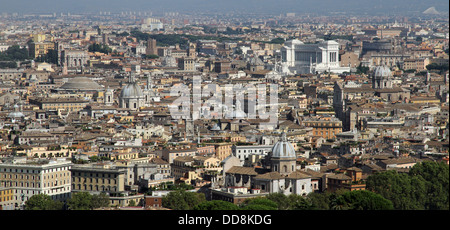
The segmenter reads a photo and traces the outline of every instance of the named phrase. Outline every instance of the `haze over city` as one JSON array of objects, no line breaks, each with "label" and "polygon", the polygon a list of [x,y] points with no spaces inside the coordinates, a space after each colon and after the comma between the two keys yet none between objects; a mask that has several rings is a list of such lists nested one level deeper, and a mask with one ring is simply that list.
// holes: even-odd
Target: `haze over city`
[{"label": "haze over city", "polygon": [[163,1],[155,0],[130,0],[126,1],[118,0],[80,0],[76,1],[68,0],[18,0],[14,1],[6,0],[0,0],[0,12],[35,13],[63,12],[80,13],[104,11],[118,12],[123,11],[153,11],[155,14],[158,11],[175,11],[183,13],[203,12],[210,13],[228,13],[232,12],[243,13],[259,13],[276,14],[290,12],[299,13],[324,14],[326,15],[332,12],[344,12],[358,14],[412,14],[423,11],[430,7],[434,7],[444,13],[448,13],[449,3],[445,0],[431,0],[427,1],[415,0],[280,0],[276,1],[268,0],[167,0]]}]

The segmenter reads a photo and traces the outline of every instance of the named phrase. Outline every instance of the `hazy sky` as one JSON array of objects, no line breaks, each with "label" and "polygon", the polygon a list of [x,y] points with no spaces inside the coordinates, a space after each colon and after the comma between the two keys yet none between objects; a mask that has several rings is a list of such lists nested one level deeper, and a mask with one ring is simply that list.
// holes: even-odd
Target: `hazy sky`
[{"label": "hazy sky", "polygon": [[325,13],[334,11],[338,11],[372,13],[386,12],[390,14],[409,12],[421,12],[433,6],[440,12],[449,12],[449,4],[448,0],[0,0],[0,12],[35,13],[70,12],[74,13],[108,11],[114,12],[129,11],[140,11],[165,12],[176,11],[181,13],[186,12],[190,13],[195,12],[230,12],[234,11],[262,13],[272,13],[277,14],[291,12],[301,13],[312,12]]}]

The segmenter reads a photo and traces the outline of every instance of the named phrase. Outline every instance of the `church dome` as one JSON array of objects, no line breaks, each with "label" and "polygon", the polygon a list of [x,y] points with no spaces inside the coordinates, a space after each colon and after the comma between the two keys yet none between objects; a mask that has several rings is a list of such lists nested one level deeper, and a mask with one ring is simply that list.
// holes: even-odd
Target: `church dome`
[{"label": "church dome", "polygon": [[272,157],[275,158],[296,158],[296,155],[295,150],[292,144],[288,141],[287,142],[286,133],[282,133],[281,140],[280,140],[276,143],[275,144],[272,149]]},{"label": "church dome", "polygon": [[249,64],[252,65],[262,65],[263,67],[264,63],[261,59],[260,59],[257,57],[253,57],[249,60]]},{"label": "church dome", "polygon": [[64,84],[59,88],[62,90],[67,90],[86,91],[94,91],[103,90],[103,87],[97,83],[90,79],[86,77],[77,77],[69,79],[65,84]]},{"label": "church dome", "polygon": [[144,96],[143,92],[139,85],[136,84],[138,83],[132,82],[124,86],[120,94],[120,98],[124,99],[129,98],[143,98]]},{"label": "church dome", "polygon": [[388,78],[392,77],[392,75],[391,71],[388,66],[382,65],[384,66],[377,66],[374,71],[373,73],[375,78]]},{"label": "church dome", "polygon": [[9,118],[19,118],[24,117],[24,115],[20,110],[19,112],[19,107],[18,105],[14,105],[14,111],[13,111],[10,113],[8,115]]}]

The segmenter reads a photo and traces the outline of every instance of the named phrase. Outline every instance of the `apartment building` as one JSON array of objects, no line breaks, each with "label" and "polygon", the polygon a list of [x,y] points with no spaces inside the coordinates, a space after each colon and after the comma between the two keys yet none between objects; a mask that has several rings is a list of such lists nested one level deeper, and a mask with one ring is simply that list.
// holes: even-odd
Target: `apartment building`
[{"label": "apartment building", "polygon": [[126,169],[120,168],[110,165],[95,165],[91,164],[89,165],[75,165],[71,168],[72,178],[72,182],[71,184],[73,192],[85,192],[98,193],[105,192],[111,195],[117,194],[121,193],[125,191],[125,183]]},{"label": "apartment building", "polygon": [[341,133],[342,131],[342,121],[336,118],[332,117],[326,117],[318,119],[308,120],[303,121],[303,124],[307,127],[312,127],[313,129],[313,136],[317,136],[321,137],[325,139],[334,139],[336,134]]},{"label": "apartment building", "polygon": [[50,160],[28,160],[25,158],[15,158],[0,164],[0,187],[9,188],[13,188],[16,190],[14,199],[18,201],[22,199],[25,203],[31,196],[39,194],[46,194],[56,200],[64,200],[70,197],[71,191],[71,174],[70,170],[73,164],[69,161],[63,160],[54,161]]},{"label": "apartment building", "polygon": [[[194,156],[183,156],[174,159],[173,163],[171,165],[172,171],[172,175],[175,179],[179,179],[184,177],[188,175],[188,177],[195,177],[200,176],[203,172],[207,172],[214,171],[218,172],[222,170],[222,168],[220,165],[220,160],[216,158],[212,157]],[[189,172],[195,174],[195,176],[189,175]]]},{"label": "apartment building", "polygon": [[233,156],[239,158],[242,163],[251,155],[255,155],[266,156],[271,151],[273,146],[271,145],[233,145],[232,148],[232,152]]},{"label": "apartment building", "polygon": [[89,101],[82,98],[35,98],[31,99],[31,97],[29,101],[31,105],[32,104],[37,105],[41,108],[39,109],[48,110],[65,110],[69,112],[77,112],[81,110],[86,107],[89,103]]},{"label": "apartment building", "polygon": [[161,157],[162,160],[166,161],[170,164],[172,164],[174,159],[180,156],[193,156],[197,155],[197,149],[195,148],[191,149],[166,149],[162,150]]},{"label": "apartment building", "polygon": [[219,159],[219,160],[223,160],[232,154],[232,143],[228,142],[223,142],[221,143],[205,143],[207,147],[208,146],[214,146],[215,150],[215,157]]},{"label": "apartment building", "polygon": [[31,42],[29,45],[29,55],[34,58],[45,55],[47,54],[49,50],[54,50],[55,48],[55,43],[51,42]]},{"label": "apartment building", "polygon": [[430,65],[430,60],[427,58],[422,58],[418,59],[405,59],[402,66],[404,70],[411,70],[422,71],[426,70],[426,67],[429,63]]}]

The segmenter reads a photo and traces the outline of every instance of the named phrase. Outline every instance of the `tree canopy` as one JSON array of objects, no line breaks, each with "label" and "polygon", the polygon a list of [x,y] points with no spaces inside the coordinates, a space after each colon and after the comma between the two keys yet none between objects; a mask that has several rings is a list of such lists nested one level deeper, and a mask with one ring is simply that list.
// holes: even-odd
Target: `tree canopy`
[{"label": "tree canopy", "polygon": [[92,195],[88,192],[78,192],[71,195],[73,196],[68,200],[68,208],[71,210],[92,210],[98,208],[104,207],[108,207],[109,205],[109,197],[106,193],[102,193],[98,195]]},{"label": "tree canopy", "polygon": [[45,62],[54,64],[58,64],[58,53],[57,51],[53,49],[49,49],[46,54],[36,58],[36,61],[41,62]]},{"label": "tree canopy", "polygon": [[392,202],[396,210],[422,210],[449,209],[449,166],[443,163],[429,162],[417,163],[408,173],[398,173],[394,170],[390,170],[369,176],[366,183],[367,189],[381,195]]},{"label": "tree canopy", "polygon": [[89,53],[90,52],[98,52],[108,54],[112,52],[112,49],[108,46],[104,44],[101,44],[95,43],[88,46]]},{"label": "tree canopy", "polygon": [[50,196],[46,194],[38,194],[30,197],[25,203],[25,210],[62,210],[63,208],[63,203],[59,201],[56,201],[52,200]]},{"label": "tree canopy", "polygon": [[205,195],[202,193],[198,193],[190,192],[182,190],[176,190],[169,193],[163,198],[162,203],[163,207],[164,207],[175,210],[191,210],[196,206],[205,201],[206,201]]},{"label": "tree canopy", "polygon": [[386,199],[380,195],[370,191],[362,190],[356,190],[354,191],[348,191],[337,197],[331,204],[335,204],[331,206],[332,209],[347,210],[392,210],[393,206],[392,202]]},{"label": "tree canopy", "polygon": [[25,60],[30,59],[28,51],[26,48],[20,48],[20,46],[16,45],[15,45],[8,47],[8,49],[6,51],[0,52],[0,61],[21,61]]}]

